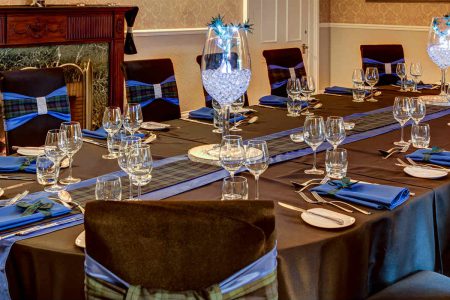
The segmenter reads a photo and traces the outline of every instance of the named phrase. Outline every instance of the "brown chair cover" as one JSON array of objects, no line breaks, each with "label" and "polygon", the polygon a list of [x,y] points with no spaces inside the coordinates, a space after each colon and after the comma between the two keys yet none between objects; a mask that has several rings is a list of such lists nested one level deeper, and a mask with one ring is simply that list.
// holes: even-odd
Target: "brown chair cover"
[{"label": "brown chair cover", "polygon": [[148,289],[161,289],[173,291],[198,290],[220,282],[270,251],[275,246],[275,222],[272,201],[210,201],[112,202],[94,201],[87,204],[85,218],[86,242],[86,251],[89,255],[116,275],[132,285],[139,285]]},{"label": "brown chair cover", "polygon": [[[208,107],[212,107],[212,98],[204,88],[203,87],[203,91],[205,98],[205,106]],[[200,68],[201,68],[202,56],[203,55],[198,55],[196,58],[196,60]],[[217,59],[218,55],[216,55],[210,58],[209,61],[212,64],[217,63]],[[244,99],[244,106],[249,106],[247,91],[244,94],[245,101]]]},{"label": "brown chair cover", "polygon": [[[47,95],[57,89],[66,85],[62,68],[47,68],[45,69],[29,69],[25,70],[0,72],[0,88],[1,92],[7,92],[16,93],[33,97],[39,97]],[[44,144],[46,136],[48,130],[59,128],[62,120],[49,115],[40,115],[23,125],[12,130],[5,132],[7,148],[7,154],[12,153],[12,146],[40,146]]]},{"label": "brown chair cover", "polygon": [[[403,59],[404,61],[404,53],[402,45],[398,44],[388,44],[384,45],[360,45],[361,57],[362,61],[365,58],[372,59],[380,62],[387,63],[391,63]],[[393,64],[391,68],[392,74],[380,75],[379,82],[375,85],[386,85],[395,83],[400,79],[396,74],[396,64]],[[364,72],[368,66],[372,66],[377,67],[380,74],[385,72],[385,68],[383,65],[375,64],[371,64],[362,62],[362,65]]]},{"label": "brown chair cover", "polygon": [[[149,60],[143,60],[127,61],[122,64],[125,80],[134,80],[150,84],[159,84],[174,74],[174,70],[173,65],[170,59],[153,59]],[[163,121],[180,118],[181,117],[180,106],[168,102],[161,99],[157,99],[142,109],[144,121]],[[130,98],[128,91],[127,94],[128,101],[132,102]],[[176,84],[175,86],[175,91],[178,95]]]},{"label": "brown chair cover", "polygon": [[[268,66],[273,65],[288,68],[292,68],[303,62],[303,59],[301,51],[299,48],[286,48],[284,49],[264,50],[263,53],[268,69],[268,73],[269,79],[271,86],[271,95],[275,95],[283,97],[287,97],[286,84],[280,87],[276,88],[272,88],[272,85],[281,81],[290,78],[289,73],[285,74],[281,74],[276,70],[271,70]],[[296,77],[299,78],[306,75],[306,71],[304,65],[300,68],[295,70]]]}]

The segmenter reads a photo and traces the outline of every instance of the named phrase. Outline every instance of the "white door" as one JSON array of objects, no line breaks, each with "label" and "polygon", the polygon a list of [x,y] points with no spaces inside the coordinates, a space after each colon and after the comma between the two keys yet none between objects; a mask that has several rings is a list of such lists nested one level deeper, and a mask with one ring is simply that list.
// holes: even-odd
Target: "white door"
[{"label": "white door", "polygon": [[297,47],[303,50],[303,59],[305,63],[306,70],[308,74],[315,76],[315,72],[311,65],[313,64],[311,52],[310,37],[311,23],[315,17],[312,8],[317,4],[318,0],[245,0],[247,11],[247,17],[254,26],[253,33],[248,35],[250,50],[252,58],[252,77],[251,84],[249,88],[249,94],[252,104],[256,104],[259,98],[270,93],[270,87],[265,60],[262,54],[263,50],[271,49]]}]

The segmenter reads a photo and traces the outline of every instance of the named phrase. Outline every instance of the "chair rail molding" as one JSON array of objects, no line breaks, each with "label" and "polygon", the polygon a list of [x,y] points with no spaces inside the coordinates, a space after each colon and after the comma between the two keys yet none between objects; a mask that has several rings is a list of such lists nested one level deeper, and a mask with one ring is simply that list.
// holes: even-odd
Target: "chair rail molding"
[{"label": "chair rail molding", "polygon": [[398,25],[376,24],[367,24],[347,23],[320,23],[320,28],[333,28],[354,29],[358,29],[381,30],[404,31],[429,31],[429,26],[405,25]]}]

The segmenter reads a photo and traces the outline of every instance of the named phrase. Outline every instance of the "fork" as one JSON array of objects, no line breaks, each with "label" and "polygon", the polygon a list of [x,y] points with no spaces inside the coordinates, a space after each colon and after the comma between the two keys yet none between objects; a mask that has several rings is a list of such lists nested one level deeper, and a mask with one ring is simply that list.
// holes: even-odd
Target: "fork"
[{"label": "fork", "polygon": [[320,202],[332,204],[335,203],[339,203],[344,204],[350,207],[355,210],[367,215],[371,215],[372,213],[368,211],[361,209],[346,202],[336,200],[328,201],[321,197],[317,192],[314,191],[310,193]]},{"label": "fork", "polygon": [[301,192],[297,192],[300,196],[304,200],[309,203],[314,204],[329,204],[334,206],[346,212],[350,213],[354,212],[352,210],[342,207],[334,203],[323,200],[324,201],[320,201],[316,198],[318,200],[314,200],[308,197],[305,193]]},{"label": "fork", "polygon": [[440,169],[444,170],[448,172],[450,171],[450,169],[444,167],[439,165],[424,163],[426,164],[419,164],[415,162],[415,161],[408,157],[406,159],[411,165],[415,166],[424,167],[428,167],[436,169]]},{"label": "fork", "polygon": [[[329,181],[329,177],[325,176],[324,178],[320,179],[312,179],[307,181],[303,183],[298,183],[291,181],[291,183],[295,186],[299,185],[304,186],[298,190],[295,191],[298,192],[302,192],[306,189],[312,185],[320,185],[325,183]],[[315,182],[313,181],[320,180],[320,182]]]}]

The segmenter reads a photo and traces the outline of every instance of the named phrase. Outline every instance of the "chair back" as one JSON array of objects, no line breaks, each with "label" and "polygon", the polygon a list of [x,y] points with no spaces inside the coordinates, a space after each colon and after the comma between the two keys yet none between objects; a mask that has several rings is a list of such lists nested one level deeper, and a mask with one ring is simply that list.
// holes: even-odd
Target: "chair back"
[{"label": "chair back", "polygon": [[284,49],[263,50],[263,55],[266,61],[268,72],[269,81],[271,86],[271,95],[275,95],[287,98],[286,85],[289,78],[300,78],[306,75],[306,72],[301,51],[299,48],[286,48]]},{"label": "chair back", "polygon": [[367,67],[377,67],[380,77],[379,82],[375,85],[387,85],[396,83],[400,78],[396,75],[396,68],[398,63],[404,63],[404,53],[402,45],[398,44],[389,44],[385,45],[361,45],[360,48],[362,61],[362,65],[364,72]]},{"label": "chair back", "polygon": [[[207,68],[217,68],[217,66],[221,61],[220,62],[221,55],[215,54],[208,54],[206,57],[206,62],[208,66]],[[205,106],[208,107],[212,107],[212,98],[205,89],[203,86],[203,91],[205,98]],[[198,55],[196,58],[196,60],[201,70],[202,56],[203,55]],[[247,91],[244,94],[244,106],[249,106]],[[232,64],[236,65],[237,59],[237,55],[234,54],[236,53],[232,53],[232,55],[234,59],[232,59]]]},{"label": "chair back", "polygon": [[272,250],[275,245],[275,222],[272,201],[182,201],[146,202],[111,202],[95,201],[87,204],[85,217],[86,247],[87,254],[123,280],[133,285],[137,285],[150,289],[159,289],[170,291],[200,290],[220,282],[253,262]]},{"label": "chair back", "polygon": [[171,59],[152,59],[146,60],[127,61],[122,63],[122,67],[126,82],[126,87],[127,101],[130,103],[141,103],[144,121],[163,121],[180,118],[181,115],[180,110],[178,94],[173,65]]},{"label": "chair back", "polygon": [[[15,71],[10,71],[0,72],[0,86],[3,117],[5,121],[5,133],[7,149],[8,154],[12,153],[12,146],[40,146],[44,144],[46,136],[48,130],[59,128],[61,123],[70,120],[70,105],[64,77],[63,69],[59,68],[46,68],[42,69],[30,69]],[[42,108],[42,103],[45,103]],[[50,97],[52,93],[54,96]]]}]

